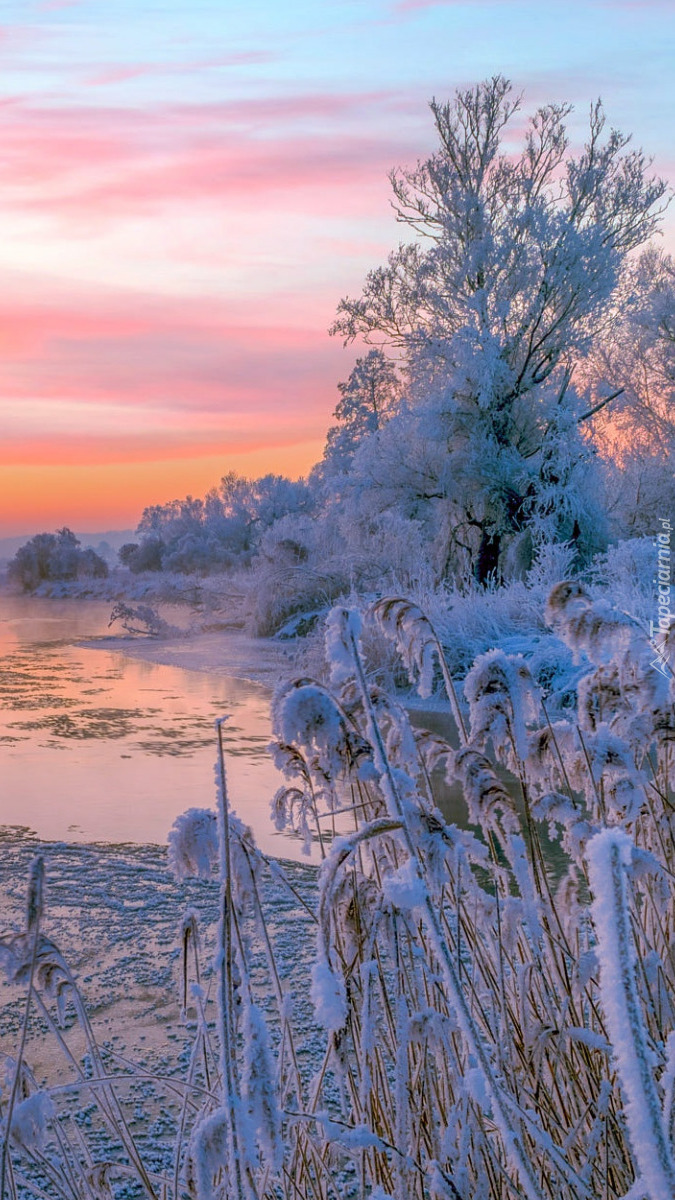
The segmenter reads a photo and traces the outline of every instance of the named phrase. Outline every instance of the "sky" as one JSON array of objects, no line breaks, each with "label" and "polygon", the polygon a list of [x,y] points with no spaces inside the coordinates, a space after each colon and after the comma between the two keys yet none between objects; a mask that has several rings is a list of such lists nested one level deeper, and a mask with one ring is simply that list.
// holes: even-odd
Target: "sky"
[{"label": "sky", "polygon": [[[301,0],[4,0],[0,10],[0,537],[68,526],[79,531],[133,528],[146,505],[203,493],[231,469],[249,477],[271,472],[298,477],[319,459],[341,380],[347,379],[359,350],[327,335],[340,297],[359,294],[364,277],[405,236],[390,209],[389,169],[413,164],[435,148],[428,103],[499,72],[512,80],[527,112],[550,100],[575,104],[570,129],[574,145],[582,145],[590,102],[601,95],[611,122],[653,157],[653,170],[675,184],[674,125],[675,0]],[[675,252],[675,204],[664,220],[664,248]]]}]

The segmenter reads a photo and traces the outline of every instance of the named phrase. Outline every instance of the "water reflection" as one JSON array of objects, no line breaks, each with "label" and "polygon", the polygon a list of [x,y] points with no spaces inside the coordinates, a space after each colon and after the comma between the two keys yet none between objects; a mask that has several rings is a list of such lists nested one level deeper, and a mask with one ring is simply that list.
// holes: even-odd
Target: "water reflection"
[{"label": "water reflection", "polygon": [[[283,780],[266,752],[270,736],[268,688],[246,680],[151,663],[76,644],[76,640],[107,636],[110,604],[101,602],[0,598],[0,824],[29,826],[47,840],[163,843],[175,817],[189,807],[213,806],[214,719],[227,713],[231,716],[223,730],[232,807],[253,829],[260,846],[267,852],[303,860],[301,838],[274,830],[270,819],[269,802]],[[446,820],[466,827],[469,820],[460,785],[447,783],[438,770],[434,775],[434,796]],[[412,709],[412,723],[457,744],[452,718],[446,711]],[[555,876],[564,866],[560,848],[544,839],[544,852]],[[516,805],[520,802],[519,783],[502,773]],[[352,827],[345,816],[335,823],[339,832]]]},{"label": "water reflection", "polygon": [[84,601],[50,601],[1,597],[0,602],[0,823],[28,825],[46,839],[164,842],[173,818],[189,806],[209,806],[213,803],[214,719],[226,713],[232,714],[224,732],[233,805],[241,817],[253,825],[260,844],[268,851],[300,857],[299,844],[274,832],[269,819],[269,802],[279,784],[279,777],[265,750],[269,739],[269,692],[264,686],[248,681],[153,664],[74,644],[73,639],[106,636],[110,604]]}]

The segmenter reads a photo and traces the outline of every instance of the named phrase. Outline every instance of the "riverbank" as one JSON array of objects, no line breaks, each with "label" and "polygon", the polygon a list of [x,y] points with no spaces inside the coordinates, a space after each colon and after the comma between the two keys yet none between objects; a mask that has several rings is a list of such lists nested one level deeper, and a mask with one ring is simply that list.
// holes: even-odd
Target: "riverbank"
[{"label": "riverbank", "polygon": [[[216,881],[189,880],[177,884],[169,870],[166,847],[42,842],[31,830],[0,826],[0,917],[3,935],[20,932],[24,923],[26,889],[30,866],[37,855],[44,857],[46,872],[46,908],[42,931],[56,943],[81,986],[102,1040],[120,1033],[118,1050],[145,1053],[137,1028],[164,1034],[163,1041],[175,1040],[180,1022],[178,965],[181,921],[187,908],[198,913],[206,980],[218,913],[218,889]],[[291,974],[298,957],[298,945],[288,937],[291,917],[304,923],[296,898],[268,870],[263,873],[263,901],[276,932],[280,961]],[[317,867],[279,859],[287,878],[311,901],[315,890]],[[5,1003],[0,1008],[0,1046],[6,1054],[18,1028]],[[133,1034],[140,1044],[130,1043]]]}]

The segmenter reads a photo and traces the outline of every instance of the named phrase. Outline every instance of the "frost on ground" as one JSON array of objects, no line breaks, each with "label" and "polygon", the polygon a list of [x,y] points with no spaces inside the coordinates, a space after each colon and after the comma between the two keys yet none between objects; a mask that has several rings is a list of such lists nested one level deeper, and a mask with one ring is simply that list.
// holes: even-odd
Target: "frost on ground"
[{"label": "frost on ground", "polygon": [[[12,1158],[19,1195],[34,1200],[45,1186],[50,1196],[70,1193],[64,1182],[51,1177],[48,1165],[22,1185],[23,1149],[54,1154],[48,1138],[41,1148],[46,1119],[56,1110],[62,1143],[89,1144],[89,1181],[79,1178],[83,1196],[143,1196],[128,1170],[119,1171],[113,1164],[134,1157],[101,1110],[102,1083],[87,1083],[98,1075],[114,1076],[121,1117],[151,1177],[172,1173],[174,1145],[183,1114],[183,1082],[187,1076],[198,1021],[197,998],[203,1005],[206,1024],[212,1025],[215,1006],[215,984],[212,966],[218,914],[218,882],[190,879],[178,884],[169,870],[166,851],[158,847],[44,844],[27,830],[0,828],[0,934],[18,937],[24,927],[27,883],[37,853],[45,857],[45,903],[42,932],[56,947],[75,978],[87,1008],[103,1071],[98,1070],[68,990],[63,987],[63,1028],[52,1030],[34,1001],[28,1027],[23,1070],[12,1122]],[[260,881],[277,962],[309,1034],[314,1022],[305,985],[312,938],[310,916],[271,872]],[[26,976],[20,970],[15,984],[0,983],[0,1104],[5,1112],[25,1010]],[[266,976],[261,948],[254,935],[250,940],[252,986],[260,991],[260,1006],[266,1007]],[[298,864],[285,864],[286,871],[310,904],[315,891],[316,871]],[[45,959],[41,983],[58,999],[60,972]],[[200,984],[195,981],[194,935],[199,942]],[[183,947],[188,946],[188,974],[183,977]],[[0,966],[7,968],[7,953],[0,950]],[[310,1045],[306,1070],[314,1069]],[[91,1190],[93,1179],[100,1176],[99,1191]]]}]

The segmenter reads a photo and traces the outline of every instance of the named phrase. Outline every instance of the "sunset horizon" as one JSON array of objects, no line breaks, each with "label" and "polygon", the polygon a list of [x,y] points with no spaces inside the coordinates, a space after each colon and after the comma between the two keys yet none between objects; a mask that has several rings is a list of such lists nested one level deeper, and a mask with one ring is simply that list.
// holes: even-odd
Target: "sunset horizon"
[{"label": "sunset horizon", "polygon": [[[358,294],[366,271],[380,264],[401,235],[390,205],[389,169],[412,165],[435,146],[429,99],[450,99],[457,89],[501,71],[523,95],[522,118],[544,99],[574,103],[570,129],[573,145],[582,144],[590,103],[601,94],[608,119],[653,157],[653,172],[674,179],[668,107],[659,102],[670,37],[660,2],[537,7],[529,0],[506,7],[498,1],[331,4],[317,16],[300,2],[283,11],[264,1],[252,13],[207,1],[189,12],[178,1],[134,11],[126,2],[111,13],[97,0],[9,5],[0,48],[4,69],[4,102],[0,108],[7,165],[0,194],[5,234],[0,249],[0,425],[0,536],[11,536],[72,523],[80,529],[134,525],[145,506],[209,490],[225,473],[305,475],[320,458],[341,382],[347,378],[362,344],[345,348],[327,333],[341,296]],[[673,213],[663,224],[665,250],[675,247]],[[474,15],[482,17],[480,37],[475,37]]]}]

